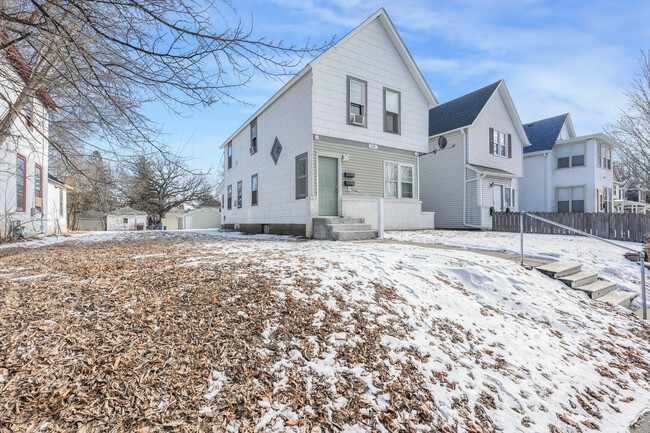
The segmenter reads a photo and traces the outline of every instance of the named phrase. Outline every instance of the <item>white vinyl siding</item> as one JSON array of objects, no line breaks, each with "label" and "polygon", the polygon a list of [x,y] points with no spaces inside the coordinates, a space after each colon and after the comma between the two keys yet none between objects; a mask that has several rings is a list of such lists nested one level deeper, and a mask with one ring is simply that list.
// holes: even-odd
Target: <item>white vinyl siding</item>
[{"label": "white vinyl siding", "polygon": [[[357,33],[344,44],[330,52],[313,67],[313,134],[381,145],[399,149],[426,152],[428,135],[428,112],[429,104],[379,20],[375,20]],[[341,117],[348,114],[347,101],[347,76],[367,82],[366,94],[367,104],[366,128],[350,125]],[[383,88],[398,90],[401,96],[400,123],[400,134],[392,134],[384,132]]]}]

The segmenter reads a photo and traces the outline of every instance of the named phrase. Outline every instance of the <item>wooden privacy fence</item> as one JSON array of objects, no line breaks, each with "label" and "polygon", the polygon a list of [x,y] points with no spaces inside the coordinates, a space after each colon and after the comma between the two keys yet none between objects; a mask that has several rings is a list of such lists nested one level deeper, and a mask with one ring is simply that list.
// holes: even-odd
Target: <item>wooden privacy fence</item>
[{"label": "wooden privacy fence", "polygon": [[[645,237],[650,233],[650,215],[634,214],[606,213],[530,212],[532,214],[587,233],[607,239],[637,242],[644,242]],[[492,218],[493,231],[520,232],[520,214],[515,212],[494,212]],[[524,215],[524,233],[530,233],[576,235],[569,231]]]}]

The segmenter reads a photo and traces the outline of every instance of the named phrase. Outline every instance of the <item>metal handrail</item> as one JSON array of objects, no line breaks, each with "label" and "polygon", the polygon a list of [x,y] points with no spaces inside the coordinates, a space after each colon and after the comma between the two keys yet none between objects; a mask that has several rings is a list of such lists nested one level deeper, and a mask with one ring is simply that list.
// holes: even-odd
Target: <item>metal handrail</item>
[{"label": "metal handrail", "polygon": [[527,212],[520,212],[520,231],[521,253],[521,265],[524,266],[524,216],[527,216],[584,236],[601,241],[625,250],[638,253],[641,272],[641,288],[643,311],[643,319],[647,321],[647,302],[646,295],[645,272],[645,260],[646,256],[645,251],[639,251],[619,244],[610,240],[579,230]]}]

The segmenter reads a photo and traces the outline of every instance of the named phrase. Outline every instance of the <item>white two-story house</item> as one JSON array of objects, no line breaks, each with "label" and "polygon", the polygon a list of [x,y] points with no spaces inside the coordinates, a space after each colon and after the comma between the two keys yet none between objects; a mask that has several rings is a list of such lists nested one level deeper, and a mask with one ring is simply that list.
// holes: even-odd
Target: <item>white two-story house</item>
[{"label": "white two-story house", "polygon": [[540,212],[613,212],[613,191],[614,185],[612,156],[613,150],[617,145],[612,138],[602,133],[580,136],[576,136],[570,115],[566,113],[561,115],[529,123],[524,125],[525,130],[531,143],[524,153],[524,178],[520,181],[521,197],[521,209],[525,211]]},{"label": "white two-story house", "polygon": [[436,228],[465,228],[492,229],[492,212],[517,211],[520,194],[517,190],[517,182],[523,173],[523,150],[529,143],[518,114],[504,81],[502,80],[430,109],[429,114],[429,152],[420,157],[420,184],[423,209],[436,212]]},{"label": "white two-story house", "polygon": [[418,154],[427,151],[427,110],[436,104],[436,99],[385,11],[381,9],[307,65],[258,110],[223,143],[225,165],[223,186],[222,227],[257,233],[261,232],[326,237],[322,231],[314,234],[314,221],[340,227],[323,228],[371,233],[377,230],[379,222],[379,197],[384,201],[383,221],[385,229],[414,229],[433,228],[433,213],[422,213],[418,169]]},{"label": "white two-story house", "polygon": [[[0,144],[0,237],[4,237],[15,225],[21,227],[25,234],[47,234],[49,214],[48,203],[48,140],[49,126],[48,121],[49,109],[57,110],[56,106],[44,89],[38,89],[12,127],[9,138]],[[7,115],[9,108],[7,101],[15,101],[24,87],[25,80],[30,72],[28,65],[15,48],[12,46],[0,52],[0,93],[0,119]],[[0,43],[7,44],[9,40],[6,34],[0,30]]]}]

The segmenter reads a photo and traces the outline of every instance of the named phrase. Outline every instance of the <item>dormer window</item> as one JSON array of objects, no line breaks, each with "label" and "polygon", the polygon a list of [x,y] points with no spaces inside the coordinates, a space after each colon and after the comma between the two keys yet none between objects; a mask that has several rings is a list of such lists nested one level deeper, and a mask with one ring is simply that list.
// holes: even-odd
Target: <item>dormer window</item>
[{"label": "dormer window", "polygon": [[250,135],[251,137],[250,142],[250,151],[251,155],[257,152],[257,119],[254,119],[250,124]]},{"label": "dormer window", "polygon": [[349,77],[348,78],[347,84],[348,90],[348,124],[358,126],[366,127],[367,109],[367,84],[365,81]]}]

